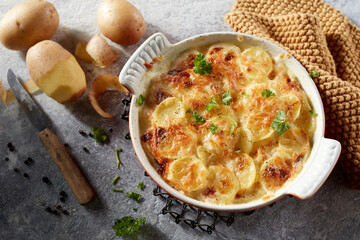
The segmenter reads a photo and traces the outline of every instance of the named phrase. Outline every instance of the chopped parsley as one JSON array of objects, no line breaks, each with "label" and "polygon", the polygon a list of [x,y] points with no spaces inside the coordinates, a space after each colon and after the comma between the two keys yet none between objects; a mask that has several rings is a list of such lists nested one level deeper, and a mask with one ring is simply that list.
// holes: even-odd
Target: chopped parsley
[{"label": "chopped parsley", "polygon": [[133,211],[137,212],[138,210],[138,208],[133,208]]},{"label": "chopped parsley", "polygon": [[212,67],[210,63],[206,61],[205,55],[201,54],[198,54],[194,60],[194,65],[193,69],[196,74],[204,75],[204,74],[208,75],[208,74],[212,73]]},{"label": "chopped parsley", "polygon": [[141,200],[142,196],[142,195],[135,192],[127,192],[126,195],[130,198],[138,202]]},{"label": "chopped parsley", "polygon": [[232,126],[230,132],[232,134],[234,134],[235,127],[235,123],[233,122],[232,121],[231,126]]},{"label": "chopped parsley", "polygon": [[215,97],[212,97],[212,99],[206,106],[206,111],[209,112],[213,109],[211,108],[218,107],[219,107],[219,105],[216,101]]},{"label": "chopped parsley", "polygon": [[143,105],[144,101],[145,103],[145,98],[141,93],[138,99],[138,104],[139,106]]},{"label": "chopped parsley", "polygon": [[275,96],[275,93],[268,89],[264,89],[263,91],[262,89],[261,96],[267,98],[273,96]]},{"label": "chopped parsley", "polygon": [[117,176],[112,180],[111,184],[115,185],[118,180],[118,179],[121,177]]},{"label": "chopped parsley", "polygon": [[115,151],[117,159],[117,168],[119,168],[120,164],[122,164],[121,160],[120,162],[119,152],[122,152],[122,148],[118,148],[120,149],[116,149]]},{"label": "chopped parsley", "polygon": [[314,110],[310,109],[312,110],[309,110],[309,113],[312,115],[316,114]]},{"label": "chopped parsley", "polygon": [[141,225],[145,224],[146,220],[146,218],[145,217],[136,219],[130,216],[126,216],[120,219],[116,219],[114,224],[113,226],[113,230],[114,230],[116,235],[119,236],[129,236],[133,239],[137,239],[138,237],[138,231]]},{"label": "chopped parsley", "polygon": [[191,113],[192,111],[193,110],[189,109],[185,112],[187,113]]},{"label": "chopped parsley", "polygon": [[194,123],[199,124],[203,123],[204,121],[205,123],[205,118],[198,114],[197,113],[194,109],[193,112],[193,117]]},{"label": "chopped parsley", "polygon": [[112,189],[113,192],[123,192],[123,190],[119,189]]},{"label": "chopped parsley", "polygon": [[92,126],[91,129],[93,133],[95,141],[99,143],[105,143],[108,139],[108,137],[103,129],[96,127]]},{"label": "chopped parsley", "polygon": [[245,96],[246,94],[246,92],[241,92],[243,93],[241,94]]},{"label": "chopped parsley", "polygon": [[239,153],[242,151],[239,149],[234,152]]},{"label": "chopped parsley", "polygon": [[222,96],[222,103],[225,105],[230,105],[230,102],[232,98],[231,96],[231,92],[227,93],[224,93]]},{"label": "chopped parsley", "polygon": [[139,182],[137,185],[138,188],[142,190],[144,190],[145,186],[143,182]]},{"label": "chopped parsley", "polygon": [[287,119],[285,112],[286,111],[282,111],[278,110],[274,119],[271,123],[271,127],[279,134],[281,135],[282,134],[286,131],[291,128],[290,123],[286,121]]},{"label": "chopped parsley", "polygon": [[316,70],[314,71],[309,71],[309,76],[311,77],[315,77],[315,78],[319,76],[319,72]]},{"label": "chopped parsley", "polygon": [[214,134],[216,134],[218,129],[218,127],[212,123],[210,126],[210,128],[209,128],[211,133]]}]

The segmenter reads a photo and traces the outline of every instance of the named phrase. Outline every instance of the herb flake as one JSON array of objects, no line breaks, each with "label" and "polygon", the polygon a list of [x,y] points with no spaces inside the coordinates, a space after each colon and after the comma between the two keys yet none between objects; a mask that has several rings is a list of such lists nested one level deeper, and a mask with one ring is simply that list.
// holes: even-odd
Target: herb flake
[{"label": "herb flake", "polygon": [[138,188],[143,191],[145,187],[144,183],[143,182],[139,182],[137,185]]},{"label": "herb flake", "polygon": [[123,190],[119,189],[112,189],[113,192],[123,192]]},{"label": "herb flake", "polygon": [[282,134],[286,131],[291,128],[290,123],[286,121],[287,119],[285,112],[286,111],[282,111],[278,110],[274,119],[271,123],[271,127],[279,134],[281,135]]},{"label": "herb flake", "polygon": [[141,93],[138,99],[138,105],[141,106],[142,106],[145,101],[145,98]]},{"label": "herb flake", "polygon": [[238,149],[234,152],[239,153],[242,151],[239,149]]},{"label": "herb flake", "polygon": [[224,93],[222,96],[222,103],[225,105],[230,105],[230,102],[232,98],[231,96],[231,92],[227,92],[229,93]]},{"label": "herb flake", "polygon": [[194,109],[193,112],[193,119],[195,124],[200,124],[205,122],[205,118],[198,114],[197,113]]},{"label": "herb flake", "polygon": [[92,126],[91,129],[94,135],[94,138],[97,143],[105,143],[108,139],[108,137],[103,129],[101,128],[96,127]]},{"label": "herb flake", "polygon": [[309,71],[309,76],[311,77],[315,77],[316,79],[319,75],[319,72],[316,70],[312,71]]},{"label": "herb flake", "polygon": [[137,239],[138,235],[138,231],[141,225],[145,224],[146,220],[146,218],[145,217],[136,219],[130,216],[126,216],[120,219],[116,219],[114,224],[113,226],[113,230],[114,230],[116,235],[119,236],[129,236],[133,239]]},{"label": "herb flake", "polygon": [[122,148],[119,148],[115,150],[115,152],[117,160],[117,167],[118,169],[121,163],[122,165],[121,159],[120,161],[119,153],[122,152]]},{"label": "herb flake", "polygon": [[312,115],[316,114],[314,110],[310,109],[312,110],[309,110],[309,113]]},{"label": "herb flake", "polygon": [[268,89],[264,89],[263,91],[262,89],[261,96],[267,98],[268,98],[272,96],[275,96],[275,93]]},{"label": "herb flake", "polygon": [[140,201],[142,197],[142,195],[135,192],[127,192],[126,195],[130,198],[136,201],[136,202],[140,202]]},{"label": "herb flake", "polygon": [[218,129],[218,127],[214,124],[213,123],[209,126],[211,127],[209,128],[211,133],[214,134],[216,134]]},{"label": "herb flake", "polygon": [[121,177],[117,176],[112,180],[111,184],[114,185],[115,185],[118,180],[118,179]]},{"label": "herb flake", "polygon": [[215,97],[212,97],[212,99],[206,106],[206,111],[209,112],[213,109],[211,108],[218,107],[219,107],[219,105],[216,101]]},{"label": "herb flake", "polygon": [[212,67],[210,63],[206,61],[205,55],[200,53],[201,54],[198,54],[194,60],[194,68],[193,66],[194,73],[202,75],[207,75],[211,73],[212,73]]}]

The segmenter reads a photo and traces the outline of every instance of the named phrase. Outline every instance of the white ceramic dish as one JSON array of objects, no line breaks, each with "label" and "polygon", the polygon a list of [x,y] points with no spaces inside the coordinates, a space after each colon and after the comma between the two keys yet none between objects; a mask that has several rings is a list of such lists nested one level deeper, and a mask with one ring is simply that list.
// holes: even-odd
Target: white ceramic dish
[{"label": "white ceramic dish", "polygon": [[132,143],[136,154],[142,166],[152,179],[163,189],[174,197],[186,203],[206,210],[231,212],[242,211],[248,211],[266,206],[278,200],[287,195],[293,195],[301,199],[309,199],[321,187],[331,172],[336,163],[341,151],[341,146],[339,142],[324,137],[325,123],[324,111],[321,99],[318,91],[314,83],[308,73],[296,59],[292,57],[286,59],[286,64],[294,73],[312,102],[313,108],[317,115],[317,128],[314,135],[313,146],[310,156],[299,175],[294,180],[286,182],[285,186],[280,189],[265,200],[261,199],[242,204],[222,205],[218,205],[202,202],[188,197],[174,189],[166,183],[156,171],[147,156],[142,146],[140,138],[141,135],[139,125],[139,108],[137,102],[139,95],[145,92],[149,84],[149,79],[144,77],[148,70],[144,65],[145,62],[150,62],[156,57],[172,58],[178,55],[185,50],[208,45],[221,41],[239,43],[238,37],[242,35],[242,44],[253,46],[261,46],[270,52],[272,56],[277,56],[282,53],[287,54],[285,50],[267,41],[254,36],[244,34],[225,32],[215,32],[192,37],[175,44],[171,44],[163,34],[159,33],[154,34],[145,41],[130,58],[123,68],[120,74],[120,82],[132,93],[132,99],[130,107],[129,125]]}]

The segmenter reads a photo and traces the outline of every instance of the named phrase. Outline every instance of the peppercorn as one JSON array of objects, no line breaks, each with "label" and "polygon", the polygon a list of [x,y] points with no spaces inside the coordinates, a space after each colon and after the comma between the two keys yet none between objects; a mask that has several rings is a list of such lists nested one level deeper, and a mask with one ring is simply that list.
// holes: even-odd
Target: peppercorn
[{"label": "peppercorn", "polygon": [[47,208],[46,206],[46,211],[50,213],[52,213],[52,209],[48,206]]},{"label": "peppercorn", "polygon": [[15,171],[13,172],[19,172],[19,169],[17,168],[12,169]]},{"label": "peppercorn", "polygon": [[26,161],[25,159],[24,164],[29,165],[30,163],[27,159]]},{"label": "peppercorn", "polygon": [[29,176],[26,172],[22,175],[26,178],[30,177]]},{"label": "peppercorn", "polygon": [[63,214],[68,215],[69,215],[69,212],[65,209],[62,210]]},{"label": "peppercorn", "polygon": [[65,197],[61,196],[63,197],[60,197],[60,201],[63,202],[65,202]]},{"label": "peppercorn", "polygon": [[91,137],[93,137],[93,134],[90,132],[87,134]]},{"label": "peppercorn", "polygon": [[111,132],[113,132],[113,129],[111,128],[108,130]]},{"label": "peppercorn", "polygon": [[67,195],[65,191],[61,191],[59,194],[61,195],[59,196],[66,197]]},{"label": "peppercorn", "polygon": [[42,179],[43,182],[47,184],[51,184],[51,181],[47,178],[49,177],[44,176]]},{"label": "peppercorn", "polygon": [[64,143],[65,148],[66,147],[69,147],[69,144],[68,143]]},{"label": "peppercorn", "polygon": [[28,162],[32,163],[33,161],[34,160],[30,157],[28,157],[27,160]]},{"label": "peppercorn", "polygon": [[79,132],[81,135],[85,135],[85,132],[83,130],[79,130]]},{"label": "peppercorn", "polygon": [[83,151],[87,152],[88,154],[89,150],[85,147],[83,147]]},{"label": "peppercorn", "polygon": [[6,156],[5,161],[9,161],[9,158],[7,157]]}]

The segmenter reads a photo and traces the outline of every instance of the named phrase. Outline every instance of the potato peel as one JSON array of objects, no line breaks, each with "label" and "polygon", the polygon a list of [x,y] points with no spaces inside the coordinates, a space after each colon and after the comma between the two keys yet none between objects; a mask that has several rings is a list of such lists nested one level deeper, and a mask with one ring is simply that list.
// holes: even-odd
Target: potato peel
[{"label": "potato peel", "polygon": [[109,65],[115,61],[119,56],[119,55],[107,42],[100,34],[96,34],[98,35],[93,36],[87,44],[86,47],[86,51],[93,60],[95,65],[101,68],[103,68]]},{"label": "potato peel", "polygon": [[89,98],[92,105],[96,112],[103,117],[107,118],[111,118],[114,117],[111,113],[105,112],[101,107],[98,101],[98,98],[107,91],[110,90],[116,90],[122,93],[127,95],[128,94],[128,90],[120,84],[118,77],[118,76],[107,74],[102,74],[97,76],[97,77],[92,83],[89,93]]},{"label": "potato peel", "polygon": [[[7,91],[3,85],[2,80],[0,80],[0,97],[5,106],[5,107],[11,102],[15,101],[16,99],[11,89],[7,89]],[[29,94],[32,93],[33,93],[39,90],[39,88],[36,84],[32,79],[28,79],[27,81],[22,83],[22,84],[24,88]]]},{"label": "potato peel", "polygon": [[93,63],[94,60],[93,59],[88,53],[86,50],[86,48],[87,42],[79,42],[76,47],[75,54],[75,56],[81,60],[89,63]]}]

